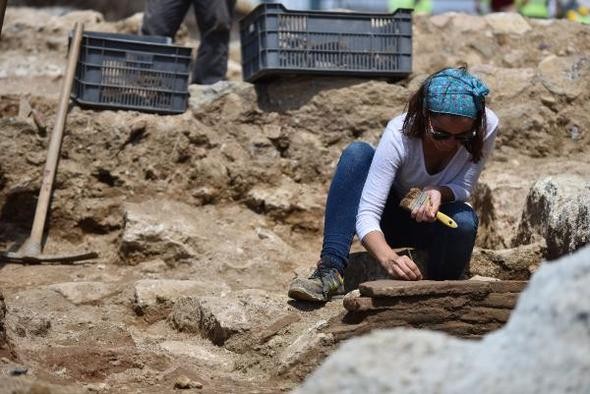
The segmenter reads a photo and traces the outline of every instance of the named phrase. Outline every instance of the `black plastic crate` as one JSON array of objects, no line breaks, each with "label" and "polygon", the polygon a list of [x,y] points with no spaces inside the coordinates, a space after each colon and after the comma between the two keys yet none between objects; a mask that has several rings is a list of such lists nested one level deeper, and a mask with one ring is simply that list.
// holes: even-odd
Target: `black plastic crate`
[{"label": "black plastic crate", "polygon": [[240,31],[243,79],[252,83],[259,79],[279,74],[320,74],[396,78],[408,76],[412,70],[412,9],[399,9],[392,14],[312,11],[296,11],[288,10],[280,3],[260,5],[240,21]]},{"label": "black plastic crate", "polygon": [[83,37],[74,84],[73,97],[80,105],[116,109],[130,109],[149,112],[164,113],[181,113],[186,110],[188,101],[188,87],[192,58],[192,48],[170,45],[171,39],[164,37],[140,36],[85,31]]}]

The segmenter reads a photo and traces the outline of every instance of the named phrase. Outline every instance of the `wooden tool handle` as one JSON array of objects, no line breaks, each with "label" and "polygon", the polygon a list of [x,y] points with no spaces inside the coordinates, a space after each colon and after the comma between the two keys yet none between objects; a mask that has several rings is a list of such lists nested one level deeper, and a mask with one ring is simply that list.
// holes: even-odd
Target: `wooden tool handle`
[{"label": "wooden tool handle", "polygon": [[83,30],[83,24],[76,23],[74,35],[69,55],[65,74],[62,85],[55,124],[50,140],[43,176],[42,183],[36,207],[35,215],[30,237],[31,241],[37,244],[41,242],[55,176],[66,119],[69,101],[82,40]]},{"label": "wooden tool handle", "polygon": [[458,226],[456,222],[451,218],[443,213],[439,211],[438,211],[435,218],[443,224],[451,228],[457,228]]},{"label": "wooden tool handle", "polygon": [[2,30],[3,22],[4,18],[7,4],[7,0],[0,0],[0,35]]}]

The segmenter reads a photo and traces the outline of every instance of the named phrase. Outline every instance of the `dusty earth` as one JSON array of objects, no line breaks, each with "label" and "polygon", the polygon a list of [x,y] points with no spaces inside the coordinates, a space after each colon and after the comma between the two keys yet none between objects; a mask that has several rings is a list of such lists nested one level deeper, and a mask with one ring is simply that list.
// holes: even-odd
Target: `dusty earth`
[{"label": "dusty earth", "polygon": [[[457,14],[448,14],[414,20],[414,74],[398,83],[347,78],[288,78],[256,86],[240,81],[239,42],[232,43],[229,81],[210,87],[192,86],[190,107],[184,115],[164,116],[122,111],[96,111],[73,106],[69,114],[48,225],[45,253],[96,251],[100,258],[78,265],[1,265],[0,288],[4,296],[6,344],[0,339],[0,388],[55,384],[54,392],[169,392],[180,389],[214,392],[285,392],[297,386],[314,365],[305,361],[321,359],[335,339],[321,331],[344,311],[340,299],[320,308],[287,300],[285,288],[294,275],[308,272],[317,259],[321,243],[323,208],[330,177],[342,148],[357,138],[376,144],[386,122],[402,110],[409,95],[429,72],[464,61],[489,84],[492,91],[488,105],[500,115],[501,127],[495,152],[482,176],[474,202],[483,221],[470,273],[510,279],[527,279],[543,259],[571,251],[589,239],[578,237],[561,248],[547,241],[549,231],[535,231],[544,224],[533,224],[529,192],[537,180],[573,180],[574,194],[587,193],[590,170],[590,116],[587,105],[590,89],[590,27],[564,21],[529,21],[517,15],[499,14],[480,17]],[[29,233],[65,63],[67,33],[75,21],[84,21],[88,30],[135,33],[141,19],[140,14],[118,22],[105,22],[101,14],[89,11],[60,14],[59,9],[8,8],[0,43],[0,250],[16,249]],[[182,44],[196,46],[184,28],[177,37]],[[569,235],[589,224],[578,220],[566,231]],[[588,219],[588,209],[577,216]]]}]

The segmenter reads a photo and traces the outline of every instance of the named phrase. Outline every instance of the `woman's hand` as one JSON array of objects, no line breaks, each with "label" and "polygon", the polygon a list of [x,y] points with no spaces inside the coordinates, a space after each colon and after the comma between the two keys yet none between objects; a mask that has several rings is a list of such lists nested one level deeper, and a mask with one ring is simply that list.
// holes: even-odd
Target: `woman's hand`
[{"label": "woman's hand", "polygon": [[436,219],[436,214],[440,207],[442,199],[442,195],[440,190],[436,187],[432,186],[428,186],[423,189],[423,192],[427,194],[427,197],[424,202],[421,206],[417,207],[411,212],[411,216],[418,222],[434,222]]},{"label": "woman's hand", "polygon": [[422,279],[422,275],[418,267],[412,259],[405,255],[398,255],[391,250],[391,254],[385,259],[380,261],[381,265],[385,268],[390,275],[401,280],[410,280],[414,281]]},{"label": "woman's hand", "polygon": [[377,260],[392,277],[404,280],[422,280],[422,275],[417,265],[409,257],[404,255],[402,256],[398,255],[387,243],[382,232],[378,231],[372,231],[365,236],[362,240],[363,244],[367,249]]}]

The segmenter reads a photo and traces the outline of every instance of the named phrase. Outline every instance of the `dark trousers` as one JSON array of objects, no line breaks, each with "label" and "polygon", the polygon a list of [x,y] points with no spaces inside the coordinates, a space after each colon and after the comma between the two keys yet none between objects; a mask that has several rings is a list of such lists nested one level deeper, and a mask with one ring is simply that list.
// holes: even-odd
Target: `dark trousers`
[{"label": "dark trousers", "polygon": [[[459,227],[454,229],[445,226],[438,222],[428,223],[419,223],[412,219],[409,212],[399,207],[400,199],[392,189],[382,213],[380,225],[389,246],[393,248],[402,247],[413,247],[428,251],[428,257],[426,277],[433,280],[460,279],[470,260],[478,228],[478,217],[470,206],[462,202],[450,202],[441,206],[440,210],[455,220]],[[321,254],[323,263],[338,269],[342,273],[346,267],[353,237],[355,233],[356,216],[364,184],[368,174],[375,150],[368,143],[354,142],[343,151],[336,169],[328,194],[325,214],[323,247]]]},{"label": "dark trousers", "polygon": [[174,37],[188,11],[191,3],[194,7],[201,38],[200,45],[198,49],[196,62],[193,70],[192,83],[203,84],[212,84],[226,77],[230,34],[232,24],[233,12],[236,0],[146,0],[143,23],[141,30],[142,34]]}]

